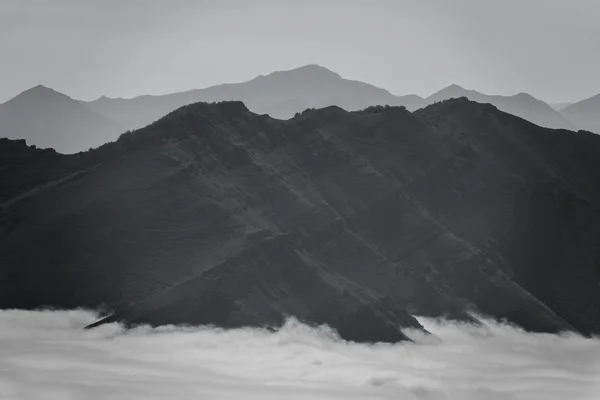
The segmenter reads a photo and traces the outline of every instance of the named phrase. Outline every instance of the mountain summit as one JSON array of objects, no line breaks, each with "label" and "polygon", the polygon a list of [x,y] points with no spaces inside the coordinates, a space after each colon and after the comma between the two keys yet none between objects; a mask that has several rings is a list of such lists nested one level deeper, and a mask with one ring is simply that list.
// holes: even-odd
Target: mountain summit
[{"label": "mountain summit", "polygon": [[426,100],[430,103],[446,100],[453,98],[468,97],[468,95],[475,96],[481,96],[481,93],[474,90],[468,90],[456,84],[452,84],[427,97]]},{"label": "mountain summit", "polygon": [[252,80],[263,79],[276,79],[281,77],[285,80],[291,77],[297,77],[295,78],[309,81],[314,80],[320,80],[343,79],[339,74],[317,64],[308,64],[297,68],[289,70],[277,71],[270,73],[267,75],[260,75]]},{"label": "mountain summit", "polygon": [[64,94],[53,89],[42,85],[37,85],[22,92],[13,98],[0,105],[5,112],[19,112],[27,108],[39,108],[52,107],[58,110],[64,107],[74,106],[77,101]]}]

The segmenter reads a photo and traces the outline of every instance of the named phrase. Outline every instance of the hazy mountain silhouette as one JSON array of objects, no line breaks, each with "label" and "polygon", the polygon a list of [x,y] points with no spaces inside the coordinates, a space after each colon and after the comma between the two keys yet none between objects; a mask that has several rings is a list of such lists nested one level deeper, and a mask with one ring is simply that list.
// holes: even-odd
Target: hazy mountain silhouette
[{"label": "hazy mountain silhouette", "polygon": [[569,106],[573,104],[574,103],[566,102],[560,102],[558,103],[548,103],[553,109],[560,112],[560,111]]},{"label": "hazy mountain silhouette", "polygon": [[41,147],[50,147],[64,153],[73,153],[97,146],[116,139],[120,133],[126,131],[120,125],[107,117],[97,113],[82,103],[52,89],[39,85],[19,94],[14,98],[0,105],[0,137],[19,139],[26,139],[28,143]]},{"label": "hazy mountain silhouette", "polygon": [[128,99],[102,97],[92,102],[79,102],[52,90],[39,86],[23,93],[6,103],[0,106],[0,136],[15,138],[25,138],[30,143],[43,147],[52,147],[61,152],[70,153],[86,150],[116,139],[118,134],[126,130],[144,127],[181,106],[201,101],[209,102],[230,100],[243,101],[251,111],[281,119],[289,119],[295,114],[310,108],[320,108],[335,105],[349,111],[362,109],[374,105],[403,105],[411,112],[435,101],[464,96],[479,102],[493,104],[502,110],[521,117],[542,126],[557,128],[576,129],[565,117],[545,103],[525,94],[510,96],[490,96],[452,85],[425,99],[415,95],[396,96],[385,90],[366,83],[344,79],[338,74],[318,65],[311,64],[291,70],[274,72],[265,76],[261,75],[247,82],[220,85],[161,96],[146,95]]},{"label": "hazy mountain silhouette", "polygon": [[578,128],[590,131],[595,133],[600,134],[600,94],[592,97],[571,105],[561,110],[561,113],[575,124]]},{"label": "hazy mountain silhouette", "polygon": [[307,65],[302,67],[286,71],[279,71],[241,83],[223,84],[206,88],[160,96],[142,96],[131,99],[111,99],[104,97],[89,103],[91,108],[132,129],[141,128],[170,112],[184,105],[200,101],[210,102],[230,100],[242,101],[254,112],[261,114],[268,114],[274,118],[287,119],[308,108],[319,108],[331,105],[336,105],[347,110],[357,110],[373,105],[403,105],[412,110],[422,107],[425,103],[421,97],[414,95],[396,96],[385,90],[366,83],[344,79],[340,75],[318,65]]},{"label": "hazy mountain silhouette", "polygon": [[433,104],[412,114],[401,107],[374,107],[351,113],[335,107],[307,111],[286,122],[250,112],[241,102],[187,105],[154,123],[91,152],[68,156],[30,148],[22,142],[0,140],[0,181],[2,185],[0,213],[0,308],[104,306],[117,312],[111,318],[130,322],[214,324],[224,327],[278,325],[286,315],[294,315],[307,322],[332,324],[347,340],[403,340],[399,326],[418,326],[409,313],[470,320],[464,310],[476,310],[520,324],[527,329],[550,332],[568,329],[600,333],[600,291],[598,274],[600,239],[600,137],[591,133],[545,129],[486,104],[478,104],[463,98]]},{"label": "hazy mountain silhouette", "polygon": [[573,124],[557,111],[544,102],[535,98],[529,94],[521,93],[511,96],[486,95],[474,90],[468,90],[456,85],[451,85],[426,98],[427,103],[455,98],[466,97],[471,100],[481,103],[489,103],[497,107],[503,111],[518,116],[543,127],[559,129],[577,129]]}]

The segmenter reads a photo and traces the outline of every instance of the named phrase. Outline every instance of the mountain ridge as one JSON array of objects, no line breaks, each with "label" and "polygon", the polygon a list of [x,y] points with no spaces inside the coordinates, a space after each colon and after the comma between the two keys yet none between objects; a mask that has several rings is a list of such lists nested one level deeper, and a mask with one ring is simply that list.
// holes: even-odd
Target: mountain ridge
[{"label": "mountain ridge", "polygon": [[[241,100],[255,113],[266,114],[279,119],[288,119],[307,109],[337,105],[349,111],[355,111],[374,105],[404,105],[412,112],[438,100],[466,96],[475,101],[494,104],[504,111],[524,118],[541,126],[576,130],[575,126],[565,117],[566,112],[560,113],[545,103],[528,94],[522,93],[512,96],[491,96],[453,84],[426,98],[412,94],[401,96],[395,95],[386,90],[367,83],[343,78],[337,73],[316,64],[310,64],[297,68],[258,76],[245,82],[220,84],[201,89],[195,89],[163,95],[143,95],[132,98],[111,98],[104,96],[89,102],[79,101],[85,108],[96,114],[95,119],[104,118],[103,122],[91,122],[88,126],[100,125],[97,130],[93,128],[84,144],[70,147],[69,152],[81,151],[115,139],[120,132],[142,128],[181,106],[201,101],[222,101]],[[22,119],[2,129],[4,136],[15,138],[26,138],[30,142],[41,146],[62,148],[61,131],[68,131],[70,137],[77,136],[78,131],[86,131],[85,124],[71,123],[71,119],[82,119],[72,112],[56,111],[52,116],[46,116],[44,120],[55,120],[67,125],[45,134],[41,127],[24,129],[28,122]],[[0,122],[11,119],[9,113],[4,113],[5,117],[0,116]],[[59,145],[53,145],[51,136],[57,136]],[[583,129],[594,130],[595,126],[583,124]],[[30,113],[25,106],[19,113]],[[35,131],[36,135],[31,135],[26,131]],[[46,121],[41,126],[49,125]]]},{"label": "mountain ridge", "polygon": [[[485,104],[454,98],[411,113],[402,107],[373,107],[350,113],[338,107],[309,110],[286,122],[250,112],[242,102],[186,105],[144,129],[123,135],[115,142],[76,156],[58,156],[59,163],[75,162],[75,171],[96,165],[83,175],[6,207],[0,212],[0,255],[7,265],[0,279],[0,307],[79,306],[96,307],[103,303],[116,312],[112,318],[130,323],[211,323],[226,327],[277,325],[285,314],[313,323],[328,323],[348,339],[360,341],[404,341],[398,326],[418,327],[411,313],[471,320],[468,309],[505,319],[535,331],[554,332],[573,329],[583,333],[598,332],[600,299],[595,252],[600,220],[597,207],[599,180],[593,173],[600,142],[596,135],[544,129]],[[36,245],[41,256],[25,250]]]},{"label": "mountain ridge", "polygon": [[94,110],[119,121],[130,129],[138,129],[161,117],[168,112],[186,104],[201,101],[224,101],[239,100],[245,102],[252,111],[262,114],[268,114],[277,119],[289,119],[296,113],[308,108],[319,108],[334,104],[351,111],[378,104],[405,105],[411,109],[421,108],[423,99],[416,95],[396,96],[386,90],[367,83],[345,79],[338,74],[326,68],[314,64],[310,64],[297,68],[284,71],[276,71],[266,75],[261,75],[250,80],[237,83],[225,83],[208,87],[163,95],[151,95],[141,96],[131,99],[116,99],[111,103],[110,98],[88,103]]},{"label": "mountain ridge", "polygon": [[425,100],[429,103],[453,98],[466,97],[476,102],[493,104],[501,110],[520,117],[541,126],[549,128],[574,130],[578,129],[571,122],[560,113],[544,102],[527,93],[522,92],[511,96],[491,95],[487,95],[477,91],[467,89],[455,84],[453,84],[429,96]]}]

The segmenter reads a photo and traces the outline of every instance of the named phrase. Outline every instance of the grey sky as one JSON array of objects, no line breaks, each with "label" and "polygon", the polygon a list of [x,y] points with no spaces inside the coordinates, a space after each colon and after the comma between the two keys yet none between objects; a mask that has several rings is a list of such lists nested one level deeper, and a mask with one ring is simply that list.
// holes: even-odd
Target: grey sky
[{"label": "grey sky", "polygon": [[93,99],[105,94],[111,97],[131,97],[141,94],[160,94],[249,79],[275,70],[288,69],[311,63],[323,65],[347,78],[365,81],[385,88],[399,95],[413,93],[425,96],[451,83],[488,93],[507,94],[526,92],[550,102],[579,100],[600,93],[600,0],[364,0],[243,1],[239,0],[164,0],[0,0],[0,103],[35,84],[42,84],[80,99]]}]

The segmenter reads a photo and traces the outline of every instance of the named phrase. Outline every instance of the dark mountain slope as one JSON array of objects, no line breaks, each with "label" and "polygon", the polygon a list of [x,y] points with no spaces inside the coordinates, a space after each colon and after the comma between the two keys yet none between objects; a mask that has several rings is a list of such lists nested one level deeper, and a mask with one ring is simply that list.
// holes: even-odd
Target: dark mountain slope
[{"label": "dark mountain slope", "polygon": [[28,191],[57,179],[63,178],[71,172],[77,171],[80,166],[69,162],[67,157],[57,153],[52,149],[39,149],[27,145],[25,140],[12,140],[0,137],[0,204],[14,200]]},{"label": "dark mountain slope", "polygon": [[53,148],[62,153],[74,153],[86,150],[116,139],[120,133],[126,131],[118,123],[92,110],[88,106],[65,95],[40,85],[26,91],[5,103],[0,105],[0,137],[15,139],[26,139],[28,143],[45,148]]},{"label": "dark mountain slope", "polygon": [[593,156],[600,143],[592,134],[546,130],[492,107],[458,99],[432,105],[413,114],[396,107],[374,107],[351,114],[335,106],[307,112],[287,122],[251,113],[239,102],[187,105],[153,124],[76,159],[81,175],[2,208],[0,307],[93,306],[104,304],[117,312],[112,317],[130,322],[171,323],[213,323],[223,326],[279,324],[285,315],[295,315],[307,321],[330,323],[346,338],[357,340],[402,340],[398,326],[418,326],[410,313],[470,319],[462,310],[476,310],[510,320],[535,331],[575,330],[599,332],[600,299],[596,250],[599,246],[598,165]]},{"label": "dark mountain slope", "polygon": [[[492,106],[482,106],[480,114],[465,107],[458,109],[459,101],[446,105],[447,117],[432,123],[445,131],[454,131],[453,154],[461,156],[439,166],[440,179],[432,187],[435,191],[428,196],[430,209],[441,209],[440,216],[444,222],[452,224],[463,237],[488,241],[491,248],[498,247],[509,268],[507,272],[518,283],[583,332],[598,331],[600,310],[600,267],[598,257],[600,246],[600,221],[598,214],[600,199],[600,166],[596,156],[600,150],[600,142],[596,135],[586,131],[574,132],[543,129],[513,116],[495,111]],[[435,113],[419,112],[417,116],[433,121],[440,117]],[[456,119],[463,120],[463,128],[456,127]],[[470,220],[479,226],[479,230],[466,222]],[[450,189],[457,195],[451,197],[446,196]]]},{"label": "dark mountain slope", "polygon": [[561,110],[561,114],[572,121],[579,129],[584,129],[595,133],[600,134],[600,94],[568,106]]}]

